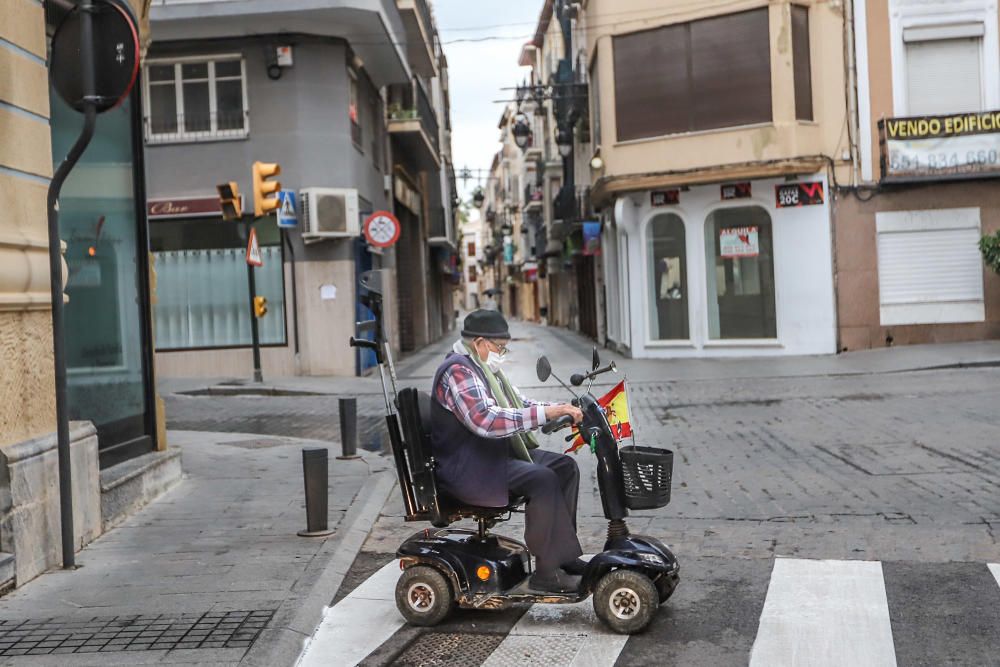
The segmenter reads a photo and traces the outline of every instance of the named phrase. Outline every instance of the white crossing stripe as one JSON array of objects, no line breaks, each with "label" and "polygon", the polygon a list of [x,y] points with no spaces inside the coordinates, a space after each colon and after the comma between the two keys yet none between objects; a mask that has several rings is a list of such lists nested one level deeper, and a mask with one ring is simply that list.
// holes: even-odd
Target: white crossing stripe
[{"label": "white crossing stripe", "polygon": [[807,560],[779,558],[775,562],[757,634],[750,657],[750,667],[896,667],[896,658],[881,562],[860,561]]},{"label": "white crossing stripe", "polygon": [[369,655],[404,625],[404,620],[396,607],[394,595],[395,586],[400,574],[399,561],[394,559],[370,577],[337,604],[324,610],[323,618],[312,638],[308,640],[296,664],[300,667],[325,667],[333,664],[352,667]]},{"label": "white crossing stripe", "polygon": [[998,585],[1000,585],[1000,564],[991,564],[993,563],[987,565],[997,581]]},{"label": "white crossing stripe", "polygon": [[627,641],[629,636],[612,633],[595,615],[591,598],[575,604],[533,604],[482,666],[485,667],[508,667],[515,664],[524,667],[535,665],[547,667],[602,667],[614,665]]}]

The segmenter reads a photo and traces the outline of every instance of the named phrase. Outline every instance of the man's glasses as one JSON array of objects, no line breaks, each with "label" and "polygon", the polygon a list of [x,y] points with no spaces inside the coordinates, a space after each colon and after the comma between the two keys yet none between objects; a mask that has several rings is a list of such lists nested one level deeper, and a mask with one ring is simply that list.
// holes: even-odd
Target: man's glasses
[{"label": "man's glasses", "polygon": [[496,348],[497,353],[502,356],[507,354],[510,350],[509,346],[504,344],[496,343],[498,342],[488,339],[484,339],[491,345]]}]

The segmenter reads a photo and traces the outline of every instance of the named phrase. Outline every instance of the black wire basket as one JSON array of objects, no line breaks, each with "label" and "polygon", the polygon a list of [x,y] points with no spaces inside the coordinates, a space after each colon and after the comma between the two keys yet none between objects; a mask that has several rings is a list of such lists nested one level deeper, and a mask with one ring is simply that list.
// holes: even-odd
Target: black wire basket
[{"label": "black wire basket", "polygon": [[664,507],[670,502],[673,459],[673,451],[651,447],[629,445],[620,447],[619,452],[622,468],[627,508],[634,510],[651,509]]}]

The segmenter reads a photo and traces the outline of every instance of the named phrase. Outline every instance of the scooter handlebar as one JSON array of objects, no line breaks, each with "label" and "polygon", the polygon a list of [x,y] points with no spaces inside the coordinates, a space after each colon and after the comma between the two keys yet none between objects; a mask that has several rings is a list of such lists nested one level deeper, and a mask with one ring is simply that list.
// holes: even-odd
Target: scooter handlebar
[{"label": "scooter handlebar", "polygon": [[565,427],[573,424],[573,417],[570,415],[564,415],[547,422],[541,427],[542,434],[548,434]]},{"label": "scooter handlebar", "polygon": [[571,384],[574,386],[579,386],[588,380],[593,378],[601,374],[609,372],[617,372],[616,364],[612,361],[608,366],[594,370],[585,374],[573,374],[570,379]]}]

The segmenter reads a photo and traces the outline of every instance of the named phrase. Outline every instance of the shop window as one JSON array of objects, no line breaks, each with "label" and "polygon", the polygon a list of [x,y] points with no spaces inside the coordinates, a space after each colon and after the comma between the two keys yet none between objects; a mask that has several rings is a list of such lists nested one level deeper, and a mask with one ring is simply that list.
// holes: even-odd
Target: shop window
[{"label": "shop window", "polygon": [[[239,232],[239,226],[228,221],[184,220],[151,221],[150,238],[157,276],[157,302],[155,307],[156,351],[250,346],[251,336],[245,241]],[[268,300],[268,314],[257,321],[261,345],[284,345],[286,341],[282,252],[279,233],[273,218],[266,218],[255,224],[264,266],[255,269],[256,291]]]},{"label": "shop window", "polygon": [[878,268],[881,325],[930,324],[968,322],[981,322],[985,320],[982,259],[977,246],[981,231],[979,207],[935,210],[882,212],[876,214]]},{"label": "shop window", "polygon": [[949,25],[947,30],[923,28],[904,30],[905,55],[906,59],[907,115],[911,116],[983,111],[981,62],[983,25],[977,23],[966,26],[970,36],[952,37],[956,28]]},{"label": "shop window", "polygon": [[770,216],[761,207],[742,207],[716,210],[708,216],[706,223],[706,253],[708,304],[708,331],[710,339],[776,339],[776,315],[774,281],[772,227]]},{"label": "shop window", "polygon": [[650,223],[647,230],[650,286],[650,339],[655,340],[687,340],[689,336],[687,276],[684,222],[676,214],[663,214],[655,217]]},{"label": "shop window", "polygon": [[616,128],[619,141],[772,121],[769,23],[768,8],[764,8],[662,27],[613,37]]},{"label": "shop window", "polygon": [[146,98],[145,131],[148,143],[226,139],[247,137],[248,121],[244,63],[240,56],[226,56],[210,59],[185,59],[176,61],[152,60],[146,66]]},{"label": "shop window", "polygon": [[809,27],[809,11],[808,7],[793,5],[791,9],[793,66],[796,119],[809,121],[813,120]]}]

